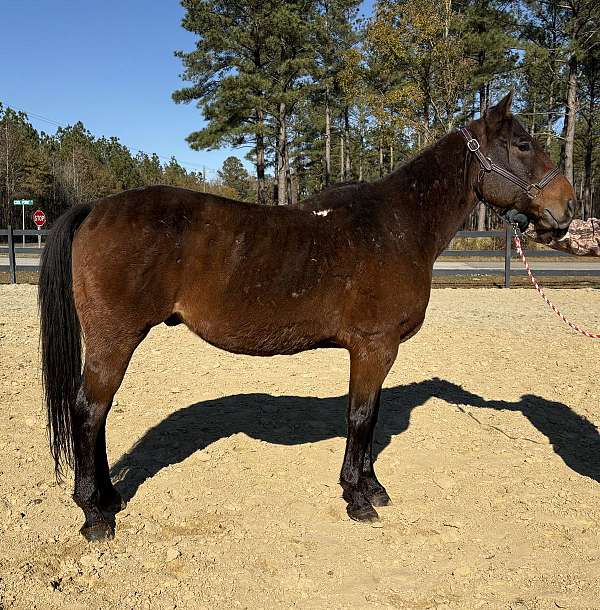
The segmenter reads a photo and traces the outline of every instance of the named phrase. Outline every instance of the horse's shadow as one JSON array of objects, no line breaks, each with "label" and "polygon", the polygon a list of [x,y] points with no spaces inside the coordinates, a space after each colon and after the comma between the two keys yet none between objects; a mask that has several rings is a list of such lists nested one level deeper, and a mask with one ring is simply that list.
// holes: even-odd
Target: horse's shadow
[{"label": "horse's shadow", "polygon": [[[287,396],[274,396],[266,394],[240,394],[197,403],[175,412],[147,432],[111,469],[111,474],[124,497],[131,499],[141,484],[169,465],[181,462],[198,450],[203,449],[219,439],[241,432],[251,437],[275,444],[292,445],[345,436],[346,396],[326,398]],[[520,411],[550,441],[556,454],[575,472],[600,482],[600,436],[596,427],[584,417],[576,413],[563,403],[551,401],[539,396],[526,394],[517,402],[487,400],[443,379],[435,378],[424,381],[382,390],[381,412],[374,442],[374,454],[378,455],[391,441],[391,437],[408,429],[412,410],[434,396],[452,404],[500,410]]]}]

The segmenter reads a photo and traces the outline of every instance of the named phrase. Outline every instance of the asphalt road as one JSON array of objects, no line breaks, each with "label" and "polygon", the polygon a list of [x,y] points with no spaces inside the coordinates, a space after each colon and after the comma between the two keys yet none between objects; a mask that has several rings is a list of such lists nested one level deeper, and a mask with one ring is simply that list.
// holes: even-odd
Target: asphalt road
[{"label": "asphalt road", "polygon": [[[538,270],[550,270],[554,271],[569,270],[577,270],[581,271],[585,270],[600,271],[600,258],[578,259],[567,258],[566,260],[556,261],[550,261],[530,260],[530,265],[533,271]],[[504,260],[496,260],[484,261],[477,260],[473,261],[437,261],[434,266],[434,270],[472,270],[475,272],[483,270],[499,270],[504,271]],[[521,261],[517,259],[511,259],[511,268],[515,269],[523,267]]]},{"label": "asphalt road", "polygon": [[[555,261],[531,260],[530,264],[533,271],[550,271],[558,273],[562,271],[571,271],[575,270],[579,272],[590,271],[600,272],[600,258],[593,258],[577,259],[573,257],[565,257],[564,260]],[[497,271],[499,273],[504,273],[504,260],[499,258],[494,260],[479,260],[457,261],[452,260],[438,261],[434,264],[434,269],[437,274],[443,274],[443,271],[472,271],[473,274]],[[16,256],[16,263],[18,268],[34,268],[38,266],[40,259],[29,256]],[[5,254],[0,259],[0,271],[8,271],[8,258]],[[514,270],[523,268],[520,260],[513,259],[510,267]]]}]

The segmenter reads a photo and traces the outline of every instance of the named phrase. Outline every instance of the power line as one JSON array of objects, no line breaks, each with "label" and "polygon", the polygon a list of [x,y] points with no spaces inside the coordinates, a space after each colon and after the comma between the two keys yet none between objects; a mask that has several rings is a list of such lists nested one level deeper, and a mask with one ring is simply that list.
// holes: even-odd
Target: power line
[{"label": "power line", "polygon": [[[66,128],[67,126],[45,116],[22,109],[7,103],[6,107],[23,113],[40,121],[48,123],[59,128]],[[201,165],[180,161],[176,159],[179,164],[193,169],[200,170],[203,172],[211,172],[215,173],[219,171],[218,169],[208,167]],[[168,156],[160,155],[156,153],[148,153],[147,151],[131,146],[127,146],[131,151],[148,155],[153,154],[160,159],[164,161],[169,161],[176,156],[174,155]]]}]

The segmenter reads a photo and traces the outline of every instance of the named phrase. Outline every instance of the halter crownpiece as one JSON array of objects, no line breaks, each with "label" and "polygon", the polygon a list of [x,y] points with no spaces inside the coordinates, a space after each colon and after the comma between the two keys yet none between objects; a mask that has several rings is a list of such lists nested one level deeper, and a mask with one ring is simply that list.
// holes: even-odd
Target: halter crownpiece
[{"label": "halter crownpiece", "polygon": [[561,173],[558,166],[551,170],[536,183],[530,183],[521,178],[509,170],[495,163],[488,157],[484,155],[478,141],[466,127],[462,127],[458,130],[465,140],[469,151],[475,155],[480,164],[482,173],[487,172],[493,172],[498,174],[520,187],[527,195],[531,199],[535,199],[540,192],[557,176]]}]

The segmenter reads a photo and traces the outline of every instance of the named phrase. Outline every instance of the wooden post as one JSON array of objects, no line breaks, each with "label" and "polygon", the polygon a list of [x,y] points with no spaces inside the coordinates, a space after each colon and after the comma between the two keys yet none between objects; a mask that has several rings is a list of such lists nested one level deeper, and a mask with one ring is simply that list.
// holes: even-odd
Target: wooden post
[{"label": "wooden post", "polygon": [[9,272],[10,282],[14,284],[18,283],[17,282],[16,273],[16,267],[15,250],[13,230],[11,225],[8,226],[8,248],[9,268]]},{"label": "wooden post", "polygon": [[512,227],[508,224],[506,224],[505,231],[505,259],[504,282],[504,287],[509,289],[510,285],[511,261],[512,232]]}]

